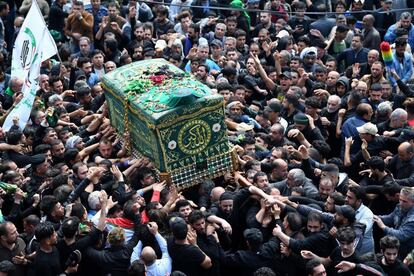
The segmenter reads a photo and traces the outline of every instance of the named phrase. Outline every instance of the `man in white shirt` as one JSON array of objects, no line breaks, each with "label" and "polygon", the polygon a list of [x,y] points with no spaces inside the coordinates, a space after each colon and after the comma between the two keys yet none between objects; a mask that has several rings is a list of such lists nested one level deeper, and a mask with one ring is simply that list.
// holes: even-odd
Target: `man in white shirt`
[{"label": "man in white shirt", "polygon": [[142,248],[142,242],[140,241],[134,250],[131,256],[131,263],[136,260],[141,259],[144,263],[146,267],[146,276],[161,276],[170,275],[172,268],[172,261],[169,255],[167,247],[167,243],[165,239],[158,233],[158,225],[154,222],[149,222],[148,227],[149,231],[154,235],[157,241],[162,253],[162,258],[157,260],[157,256],[153,248],[149,246]]},{"label": "man in white shirt", "polygon": [[356,222],[364,224],[366,228],[364,234],[361,249],[360,247],[358,254],[362,255],[369,252],[373,252],[374,248],[373,231],[373,214],[371,210],[366,206],[362,202],[365,195],[364,189],[359,186],[350,186],[346,194],[345,203],[349,205],[354,208],[355,212],[355,216]]}]

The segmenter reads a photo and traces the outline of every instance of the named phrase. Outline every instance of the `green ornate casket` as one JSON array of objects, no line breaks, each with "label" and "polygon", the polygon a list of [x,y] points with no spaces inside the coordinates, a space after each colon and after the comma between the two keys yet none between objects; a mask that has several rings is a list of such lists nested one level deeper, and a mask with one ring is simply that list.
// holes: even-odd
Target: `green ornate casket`
[{"label": "green ornate casket", "polygon": [[206,178],[215,178],[233,169],[231,150],[226,133],[226,126],[224,120],[224,103],[221,95],[213,94],[209,88],[191,77],[181,70],[162,59],[155,59],[137,62],[121,67],[103,76],[103,85],[110,112],[111,124],[121,133],[129,131],[134,155],[147,157],[153,162],[163,178],[180,188],[185,188],[197,184]]}]

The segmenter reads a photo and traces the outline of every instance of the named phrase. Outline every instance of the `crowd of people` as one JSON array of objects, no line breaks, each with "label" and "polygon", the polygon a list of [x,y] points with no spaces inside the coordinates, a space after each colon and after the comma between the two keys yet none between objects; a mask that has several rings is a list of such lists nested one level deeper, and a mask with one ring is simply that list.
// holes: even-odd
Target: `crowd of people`
[{"label": "crowd of people", "polygon": [[[265,276],[284,275],[410,275],[414,270],[414,104],[413,65],[414,33],[413,16],[414,0],[241,0],[103,1],[36,0],[60,54],[42,63],[39,87],[29,120],[24,128],[19,127],[19,117],[12,118],[14,125],[7,130],[0,128],[0,275],[154,275],[245,275]],[[109,112],[101,82],[103,75],[132,62],[155,58],[165,59],[224,97],[228,138],[238,157],[238,170],[215,179],[207,179],[186,191],[160,181],[155,167],[145,158],[132,158],[128,133],[120,135],[110,123]],[[22,99],[24,80],[10,75],[14,42],[33,0],[8,1],[0,0],[0,124]],[[384,40],[392,46],[392,61],[384,66],[379,46]]]}]

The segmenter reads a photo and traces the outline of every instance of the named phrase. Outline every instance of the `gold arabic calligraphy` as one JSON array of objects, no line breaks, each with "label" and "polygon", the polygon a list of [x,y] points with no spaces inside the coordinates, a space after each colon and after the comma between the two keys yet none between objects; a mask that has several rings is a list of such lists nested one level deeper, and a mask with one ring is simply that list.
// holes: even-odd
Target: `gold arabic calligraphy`
[{"label": "gold arabic calligraphy", "polygon": [[178,141],[179,147],[184,153],[189,154],[195,154],[200,152],[209,144],[211,137],[211,133],[210,126],[205,122],[201,120],[195,120],[186,124],[180,129],[178,137]]}]

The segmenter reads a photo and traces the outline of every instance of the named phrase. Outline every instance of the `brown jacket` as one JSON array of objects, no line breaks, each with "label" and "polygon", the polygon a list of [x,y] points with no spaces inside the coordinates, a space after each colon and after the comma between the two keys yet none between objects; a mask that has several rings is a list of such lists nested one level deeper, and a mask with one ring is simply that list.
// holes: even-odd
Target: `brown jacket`
[{"label": "brown jacket", "polygon": [[92,42],[93,40],[93,26],[94,20],[93,15],[83,10],[82,15],[83,19],[79,20],[75,17],[75,13],[70,14],[67,19],[64,30],[66,35],[72,37],[73,32],[74,33],[79,33],[83,36],[84,36],[88,37]]},{"label": "brown jacket", "polygon": [[380,83],[386,80],[383,76],[379,79],[374,80],[371,74],[367,75],[364,75],[360,80],[366,83],[368,88],[368,92],[369,91],[372,85],[372,84],[377,83],[381,84]]}]

